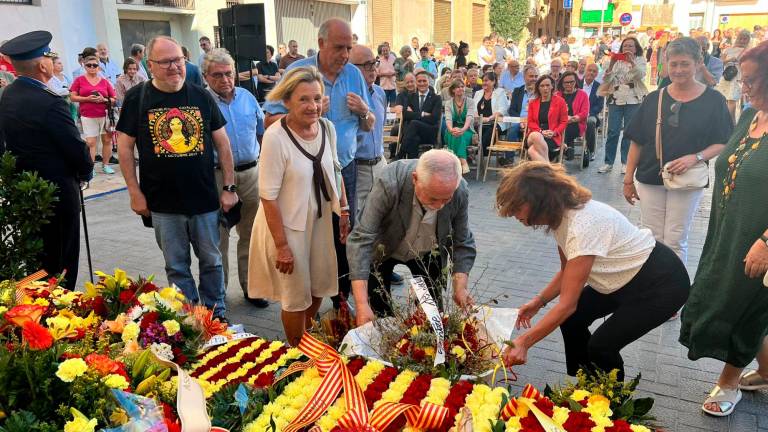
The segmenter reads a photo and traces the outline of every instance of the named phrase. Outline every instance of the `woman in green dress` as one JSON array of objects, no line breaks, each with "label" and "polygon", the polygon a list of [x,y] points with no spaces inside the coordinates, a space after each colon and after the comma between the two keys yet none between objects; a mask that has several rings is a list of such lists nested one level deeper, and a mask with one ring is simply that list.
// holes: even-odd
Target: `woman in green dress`
[{"label": "woman in green dress", "polygon": [[447,89],[451,98],[444,102],[444,108],[446,125],[443,140],[447,148],[457,156],[461,162],[463,174],[470,172],[467,160],[467,148],[471,143],[474,132],[473,127],[474,120],[476,116],[476,110],[471,98],[465,95],[465,83],[461,80],[454,80]]},{"label": "woman in green dress", "polygon": [[[741,117],[732,137],[715,164],[716,173],[708,232],[695,280],[683,312],[680,342],[689,349],[688,357],[693,360],[703,357],[714,358],[726,362],[716,385],[702,406],[702,411],[715,416],[728,416],[742,397],[741,390],[768,389],[768,291],[766,273],[768,269],[768,147],[768,75],[761,71],[768,70],[768,42],[764,42],[743,55],[740,60],[742,75],[740,82],[743,92],[749,96],[752,107],[742,112]],[[744,373],[744,368],[757,358],[758,369]]]}]

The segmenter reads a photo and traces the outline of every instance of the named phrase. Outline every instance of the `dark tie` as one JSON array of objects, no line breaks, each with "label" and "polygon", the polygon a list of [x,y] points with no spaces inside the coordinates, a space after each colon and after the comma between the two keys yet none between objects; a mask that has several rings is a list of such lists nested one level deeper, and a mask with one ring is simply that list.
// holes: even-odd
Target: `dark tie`
[{"label": "dark tie", "polygon": [[424,103],[425,95],[421,94],[420,93],[419,100],[419,111],[422,111],[422,108]]}]

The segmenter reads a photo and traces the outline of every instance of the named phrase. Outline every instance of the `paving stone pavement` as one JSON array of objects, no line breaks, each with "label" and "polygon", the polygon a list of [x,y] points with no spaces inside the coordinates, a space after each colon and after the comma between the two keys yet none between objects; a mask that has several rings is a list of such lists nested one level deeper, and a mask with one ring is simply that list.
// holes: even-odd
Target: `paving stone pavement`
[{"label": "paving stone pavement", "polygon": [[[722,363],[707,359],[694,362],[687,359],[687,351],[677,341],[679,333],[679,319],[664,324],[623,350],[628,376],[643,373],[638,395],[655,397],[656,403],[652,413],[666,430],[678,432],[697,431],[768,432],[768,392],[746,392],[735,413],[729,418],[714,418],[701,413],[700,405],[715,381]],[[470,283],[476,299],[500,298],[501,306],[515,307],[525,303],[550,280],[560,263],[554,240],[543,233],[526,228],[513,219],[502,219],[495,214],[493,206],[498,177],[490,172],[487,183],[470,180],[470,223],[477,240],[478,254]],[[159,283],[165,283],[164,262],[151,230],[143,227],[139,218],[130,211],[127,191],[118,191],[87,201],[86,205],[94,268],[107,271],[119,266],[131,275],[156,275]],[[556,331],[530,350],[528,365],[516,368],[519,380],[515,386],[519,389],[529,382],[542,389],[545,384],[557,384],[567,379],[560,333]],[[243,323],[247,330],[269,338],[282,338],[278,304],[272,304],[268,309],[255,309],[243,300],[242,293],[233,271],[227,293],[228,315],[231,321]],[[621,176],[618,169],[608,174],[596,174],[596,164],[581,172],[574,161],[567,166],[577,179],[593,191],[594,198],[612,205],[634,222],[639,222],[639,208],[630,206],[621,195]],[[708,192],[695,217],[690,241],[689,272],[694,275],[706,233],[711,198]],[[87,265],[84,241],[81,250],[80,287],[87,278]],[[236,263],[233,245],[230,251],[230,263]]]}]

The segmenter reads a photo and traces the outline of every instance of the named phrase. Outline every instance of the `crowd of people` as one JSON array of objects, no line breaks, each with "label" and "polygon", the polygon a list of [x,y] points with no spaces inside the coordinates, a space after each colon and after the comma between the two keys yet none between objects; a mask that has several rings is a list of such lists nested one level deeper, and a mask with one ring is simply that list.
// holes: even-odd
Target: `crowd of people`
[{"label": "crowd of people", "polygon": [[[385,42],[373,48],[357,44],[348,22],[332,18],[319,27],[317,53],[302,57],[294,40],[276,50],[267,45],[267,58],[248,71],[238,70],[230,53],[200,38],[203,54],[194,64],[178,41],[163,35],[133,46],[120,74],[104,45],[82,51],[82,71],[70,84],[49,44],[50,32],[31,32],[0,46],[18,78],[1,94],[0,137],[21,168],[35,170],[61,187],[55,214],[67,216],[43,232],[45,269],[54,274],[67,269],[70,287],[76,279],[79,250],[77,183],[92,178],[101,137],[101,171],[111,173],[110,109],[118,108],[117,149],[132,209],[153,232],[164,259],[167,278],[191,300],[213,309],[215,316],[225,321],[230,230],[237,229],[237,277],[245,300],[259,308],[278,301],[286,340],[295,346],[312,323],[324,298],[353,303],[358,325],[392,313],[391,286],[403,282],[394,267],[404,264],[414,276],[426,276],[436,297],[451,277],[452,298],[461,308],[473,304],[467,285],[477,252],[469,220],[469,189],[466,180],[475,134],[483,136],[474,146],[487,147],[495,134],[526,143],[528,160],[506,173],[496,194],[498,214],[553,234],[562,266],[542,292],[521,308],[517,324],[523,331],[503,353],[507,365],[525,364],[529,348],[559,327],[562,331],[569,375],[580,368],[624,371],[620,350],[683,310],[680,341],[689,349],[689,358],[712,357],[725,362],[723,373],[701,409],[717,417],[732,414],[744,390],[768,388],[768,292],[761,281],[768,270],[768,226],[764,223],[768,125],[768,49],[760,34],[738,32],[735,41],[695,34],[693,38],[662,31],[582,40],[537,38],[524,45],[491,33],[473,54],[468,43],[422,44],[416,38],[396,52]],[[634,226],[618,211],[598,201],[559,165],[550,163],[558,152],[584,137],[588,159],[596,154],[597,126],[606,127],[605,160],[598,173],[610,172],[619,151],[625,200],[640,206],[641,228]],[[707,239],[692,287],[686,268],[688,235],[693,218],[706,186],[714,189]],[[389,112],[399,119],[391,132],[397,136],[386,157],[385,126]],[[81,139],[69,103],[77,103],[85,142]],[[199,260],[199,281],[192,278],[190,245]],[[534,315],[555,298],[559,302],[534,324]],[[710,180],[706,163],[715,158],[716,177]],[[610,318],[592,333],[591,323],[610,314]],[[745,373],[743,369],[756,357],[759,368]],[[251,80],[255,95],[236,84]]]}]

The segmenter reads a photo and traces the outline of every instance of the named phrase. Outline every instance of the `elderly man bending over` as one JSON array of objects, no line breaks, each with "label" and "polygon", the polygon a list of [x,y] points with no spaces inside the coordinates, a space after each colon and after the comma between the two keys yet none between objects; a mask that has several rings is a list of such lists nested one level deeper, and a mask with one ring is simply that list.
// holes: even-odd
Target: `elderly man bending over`
[{"label": "elderly man bending over", "polygon": [[467,289],[468,274],[472,267],[476,256],[475,242],[468,223],[468,186],[462,178],[460,160],[447,150],[429,150],[417,160],[402,160],[391,163],[383,169],[364,205],[357,224],[347,240],[347,254],[350,266],[350,275],[357,313],[357,324],[361,325],[373,319],[375,314],[381,316],[392,314],[390,290],[390,276],[396,264],[405,264],[415,276],[425,276],[438,306],[442,307],[440,295],[435,295],[435,289],[440,290],[446,286],[443,270],[451,255],[453,263],[453,299],[459,306],[466,306],[472,302]]}]

